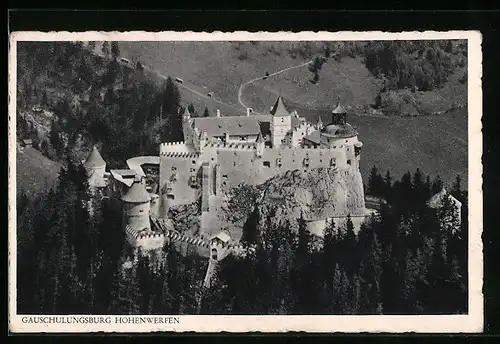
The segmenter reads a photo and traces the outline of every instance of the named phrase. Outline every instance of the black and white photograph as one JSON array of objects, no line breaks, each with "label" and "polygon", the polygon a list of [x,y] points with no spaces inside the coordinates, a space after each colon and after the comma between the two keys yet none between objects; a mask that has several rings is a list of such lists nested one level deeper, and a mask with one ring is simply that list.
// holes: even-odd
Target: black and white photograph
[{"label": "black and white photograph", "polygon": [[[309,40],[284,34],[229,34],[212,40],[208,34],[157,40],[145,33],[98,34],[56,33],[11,37],[9,153],[11,201],[9,233],[10,251],[10,308],[23,329],[71,328],[108,330],[133,328],[200,329],[191,316],[223,316],[215,329],[230,331],[234,322],[243,330],[246,322],[230,316],[246,316],[248,330],[264,330],[260,316],[268,316],[276,330],[335,330],[344,317],[369,316],[373,321],[362,328],[374,330],[377,322],[389,317],[409,331],[416,325],[435,331],[441,315],[457,321],[454,331],[482,329],[481,209],[472,210],[481,204],[481,124],[480,35],[469,32],[453,35],[421,33],[395,38],[381,33],[350,36],[311,33]],[[296,320],[317,315],[322,321]]]}]

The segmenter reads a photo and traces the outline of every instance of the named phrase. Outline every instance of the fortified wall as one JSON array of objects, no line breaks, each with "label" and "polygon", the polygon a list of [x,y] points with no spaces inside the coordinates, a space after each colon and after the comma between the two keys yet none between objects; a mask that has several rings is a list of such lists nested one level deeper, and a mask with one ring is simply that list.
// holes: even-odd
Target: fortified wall
[{"label": "fortified wall", "polygon": [[[328,167],[336,170],[359,174],[359,155],[355,152],[354,143],[358,140],[347,139],[344,143],[336,145],[331,148],[310,148],[281,146],[276,148],[265,148],[263,143],[247,144],[207,144],[200,153],[188,152],[184,153],[164,151],[160,154],[160,188],[162,195],[162,201],[167,202],[165,208],[176,205],[193,203],[201,196],[219,195],[240,184],[256,185],[261,184],[277,175],[293,170],[306,170]],[[362,179],[359,175],[359,185],[362,189]],[[177,148],[184,145],[180,144],[172,146]],[[358,190],[358,184],[352,187]]]}]

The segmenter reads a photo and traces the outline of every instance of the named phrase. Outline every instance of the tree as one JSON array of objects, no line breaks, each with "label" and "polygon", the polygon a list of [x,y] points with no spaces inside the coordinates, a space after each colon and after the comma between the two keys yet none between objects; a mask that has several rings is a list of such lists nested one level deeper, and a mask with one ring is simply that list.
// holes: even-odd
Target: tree
[{"label": "tree", "polygon": [[210,113],[207,107],[206,106],[203,114],[203,117],[210,117]]},{"label": "tree", "polygon": [[384,190],[384,180],[382,176],[380,175],[376,166],[373,166],[370,172],[370,174],[368,180],[368,193],[374,196],[378,197],[383,196]]},{"label": "tree", "polygon": [[312,80],[316,83],[319,79],[319,73],[321,69],[323,64],[323,60],[320,56],[316,56],[316,57],[313,61],[309,66],[309,71],[313,73],[314,75],[314,79]]},{"label": "tree", "polygon": [[118,58],[120,54],[119,43],[115,41],[114,41],[112,42],[111,43],[111,55],[113,58],[114,59]]},{"label": "tree", "polygon": [[391,201],[392,195],[392,177],[389,170],[387,170],[384,180],[384,188],[383,186],[384,191],[383,194],[385,199],[389,202]]},{"label": "tree", "polygon": [[101,47],[101,50],[105,58],[107,58],[109,56],[110,52],[109,43],[106,41],[104,41]]},{"label": "tree", "polygon": [[164,89],[162,102],[163,116],[167,121],[164,140],[168,141],[173,142],[183,141],[182,122],[182,115],[179,110],[180,108],[180,96],[178,88],[170,77],[168,77]]},{"label": "tree", "polygon": [[444,184],[439,175],[434,179],[434,180],[431,187],[431,191],[433,195],[440,192],[442,189],[444,185]]},{"label": "tree", "polygon": [[195,108],[193,103],[190,103],[188,106],[188,110],[190,114],[194,117],[197,116],[197,112]]},{"label": "tree", "polygon": [[327,44],[325,45],[324,54],[325,58],[330,58],[331,56],[331,50],[329,45]]},{"label": "tree", "polygon": [[450,192],[452,196],[453,196],[458,200],[462,202],[463,202],[463,192],[461,186],[461,179],[460,175],[457,175],[454,183]]}]

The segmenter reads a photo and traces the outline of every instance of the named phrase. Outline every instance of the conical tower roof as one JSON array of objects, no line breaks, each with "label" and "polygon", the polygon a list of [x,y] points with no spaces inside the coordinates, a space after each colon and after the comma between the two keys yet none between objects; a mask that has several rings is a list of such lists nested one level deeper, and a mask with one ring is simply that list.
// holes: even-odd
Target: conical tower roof
[{"label": "conical tower roof", "polygon": [[321,117],[322,116],[318,116],[317,126],[320,127],[324,126],[323,125],[323,123]]},{"label": "conical tower roof", "polygon": [[335,108],[332,110],[332,114],[347,114],[347,110],[342,106],[339,99]]},{"label": "conical tower roof", "polygon": [[106,163],[100,154],[96,146],[94,146],[91,152],[87,158],[83,165],[87,168],[92,169],[105,167]]},{"label": "conical tower roof", "polygon": [[285,116],[291,116],[291,115],[286,108],[283,102],[283,100],[281,96],[279,96],[271,110],[271,114],[274,116],[282,117]]},{"label": "conical tower roof", "polygon": [[184,108],[183,117],[190,117],[191,115],[187,106],[185,107]]},{"label": "conical tower roof", "polygon": [[131,186],[125,195],[122,197],[122,201],[130,203],[145,203],[150,202],[151,198],[144,185],[140,182],[138,178],[136,178]]}]

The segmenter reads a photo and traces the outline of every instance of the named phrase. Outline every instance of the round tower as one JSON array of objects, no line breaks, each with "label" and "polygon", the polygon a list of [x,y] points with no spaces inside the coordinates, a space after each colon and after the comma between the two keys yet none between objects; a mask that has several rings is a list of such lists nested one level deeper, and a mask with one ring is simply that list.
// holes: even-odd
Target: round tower
[{"label": "round tower", "polygon": [[332,119],[331,123],[323,127],[320,132],[320,146],[323,148],[332,148],[339,149],[342,147],[345,152],[347,165],[357,168],[359,167],[359,157],[362,144],[358,139],[358,133],[347,121],[347,111],[341,104],[339,99],[336,106],[332,111]]},{"label": "round tower", "polygon": [[151,229],[150,224],[150,204],[151,198],[144,185],[141,181],[140,177],[136,177],[133,183],[127,192],[122,198],[123,204],[123,215],[124,213],[125,226],[129,226],[136,231],[146,231]]},{"label": "round tower", "polygon": [[95,144],[92,150],[87,158],[83,163],[83,165],[91,176],[95,172],[99,177],[103,178],[105,173],[106,165],[106,163],[100,154]]}]

